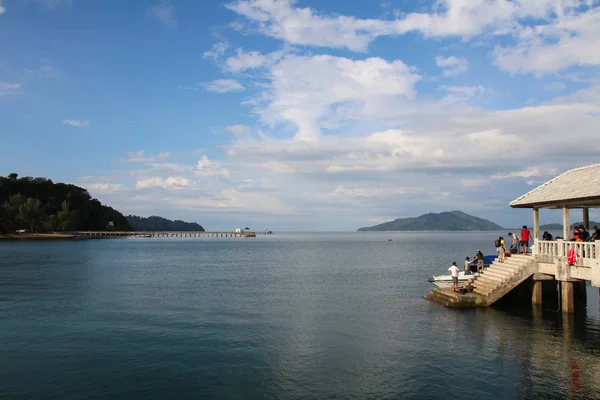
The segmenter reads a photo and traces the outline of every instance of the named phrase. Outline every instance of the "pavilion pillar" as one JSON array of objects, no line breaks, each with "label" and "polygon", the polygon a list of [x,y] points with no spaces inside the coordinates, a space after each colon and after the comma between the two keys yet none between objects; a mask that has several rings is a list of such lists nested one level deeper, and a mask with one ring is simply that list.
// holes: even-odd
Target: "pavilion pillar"
[{"label": "pavilion pillar", "polygon": [[567,207],[563,207],[563,236],[564,240],[568,241],[570,238],[570,212],[568,208]]},{"label": "pavilion pillar", "polygon": [[535,305],[541,305],[542,303],[542,285],[543,281],[539,280],[533,280],[532,300],[532,304]]},{"label": "pavilion pillar", "polygon": [[570,281],[560,281],[561,289],[561,295],[562,303],[561,307],[563,313],[574,313],[574,282]]},{"label": "pavilion pillar", "polygon": [[586,230],[589,231],[589,208],[585,207],[583,209],[583,223]]},{"label": "pavilion pillar", "polygon": [[538,246],[538,241],[541,235],[540,234],[539,212],[539,209],[534,207],[533,210],[533,225],[534,223],[533,232],[533,238],[532,255],[535,256],[538,252],[537,248]]}]

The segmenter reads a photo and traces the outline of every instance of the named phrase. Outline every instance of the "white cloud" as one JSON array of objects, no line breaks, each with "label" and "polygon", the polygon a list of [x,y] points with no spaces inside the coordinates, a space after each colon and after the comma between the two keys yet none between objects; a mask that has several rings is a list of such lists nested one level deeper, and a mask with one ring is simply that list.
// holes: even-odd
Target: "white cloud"
[{"label": "white cloud", "polygon": [[161,152],[153,156],[145,156],[143,149],[135,152],[129,152],[127,158],[121,158],[120,162],[133,163],[149,163],[164,162],[168,160],[170,156],[170,152]]},{"label": "white cloud", "polygon": [[77,120],[69,119],[65,119],[63,122],[63,123],[74,127],[81,128],[85,128],[90,126],[90,122],[86,120],[86,121]]},{"label": "white cloud", "polygon": [[296,138],[304,140],[315,140],[321,136],[320,120],[332,113],[334,105],[343,112],[339,116],[342,120],[377,114],[380,106],[397,98],[411,98],[414,93],[413,86],[421,78],[412,68],[397,60],[389,62],[380,58],[371,58],[356,61],[347,58],[324,55],[314,56],[304,56],[288,55],[272,67],[269,74],[271,81],[267,107],[258,110],[264,122],[272,124],[283,121],[291,122],[297,127]]},{"label": "white cloud", "polygon": [[9,94],[14,93],[19,89],[20,89],[21,85],[17,83],[12,83],[0,82],[0,97]]},{"label": "white cloud", "polygon": [[507,47],[499,46],[494,51],[495,61],[499,68],[511,74],[524,73],[533,73],[538,76],[548,73],[554,73],[575,65],[592,67],[600,65],[600,36],[600,8],[594,8],[584,11],[575,6],[583,4],[576,1],[571,3],[572,7],[565,7],[550,24],[534,26],[524,26],[519,28],[516,46]]},{"label": "white cloud", "polygon": [[276,56],[266,56],[256,51],[245,52],[241,49],[236,49],[236,55],[228,58],[225,62],[225,66],[226,70],[234,72],[239,72],[251,69],[255,69],[267,66],[271,64]]},{"label": "white cloud", "polygon": [[600,47],[600,11],[597,7],[597,2],[586,0],[487,1],[441,0],[434,2],[429,11],[399,14],[396,20],[364,19],[341,15],[330,15],[307,8],[296,7],[293,0],[240,0],[227,5],[229,9],[246,18],[260,33],[283,40],[291,44],[349,49],[355,51],[366,51],[370,43],[379,36],[401,35],[411,32],[420,32],[425,38],[455,36],[467,39],[483,34],[503,36],[518,34],[516,46],[498,47],[494,53],[499,68],[514,74],[533,72],[537,74],[560,71],[572,65],[600,66],[600,52],[588,50]]},{"label": "white cloud", "polygon": [[221,41],[216,43],[215,43],[210,50],[203,53],[203,57],[206,58],[210,59],[215,60],[219,59],[224,56],[229,47],[229,44],[225,41]]},{"label": "white cloud", "polygon": [[219,93],[238,92],[244,91],[246,89],[238,81],[230,79],[219,79],[221,80],[216,80],[204,84],[205,90],[211,92]]},{"label": "white cloud", "polygon": [[429,12],[402,14],[395,20],[362,19],[350,16],[332,16],[306,8],[294,7],[294,0],[240,0],[228,5],[228,8],[254,23],[259,31],[266,35],[281,39],[293,44],[329,47],[345,47],[354,51],[365,51],[372,40],[380,36],[389,35],[400,35],[413,31],[420,32],[426,37],[457,36],[467,38],[486,32],[506,32],[517,19],[530,17],[544,18],[556,7],[558,1],[544,0],[533,2],[487,1],[441,0],[434,3]]},{"label": "white cloud", "polygon": [[0,15],[4,14],[6,12],[6,8],[1,5],[0,6]]},{"label": "white cloud", "polygon": [[435,57],[436,65],[441,68],[442,68],[444,76],[455,76],[465,72],[468,70],[468,62],[466,59],[453,56],[445,57],[439,56]]},{"label": "white cloud", "polygon": [[226,168],[224,168],[220,162],[209,160],[207,156],[203,155],[197,164],[194,174],[198,177],[217,177],[228,178],[231,176],[231,172]]},{"label": "white cloud", "polygon": [[465,97],[472,97],[485,92],[485,88],[481,85],[473,86],[449,86],[443,85],[439,88],[449,93]]},{"label": "white cloud", "polygon": [[126,186],[122,184],[100,183],[93,183],[91,184],[85,185],[95,193],[109,193],[122,192],[127,190]]},{"label": "white cloud", "polygon": [[34,2],[40,4],[41,6],[50,10],[54,10],[60,7],[70,7],[72,3],[72,0],[29,0],[30,2]]},{"label": "white cloud", "polygon": [[249,134],[251,130],[249,126],[243,125],[234,125],[226,127],[226,131],[235,135],[242,135]]},{"label": "white cloud", "polygon": [[155,176],[145,179],[138,180],[136,183],[136,189],[140,190],[145,189],[156,187],[160,187],[164,189],[178,189],[190,186],[192,183],[190,179],[184,177],[172,176],[167,177],[166,179],[159,176]]},{"label": "white cloud", "polygon": [[151,15],[157,19],[161,23],[165,26],[172,28],[174,28],[177,24],[175,9],[169,0],[164,0],[159,4],[152,6],[149,11]]}]

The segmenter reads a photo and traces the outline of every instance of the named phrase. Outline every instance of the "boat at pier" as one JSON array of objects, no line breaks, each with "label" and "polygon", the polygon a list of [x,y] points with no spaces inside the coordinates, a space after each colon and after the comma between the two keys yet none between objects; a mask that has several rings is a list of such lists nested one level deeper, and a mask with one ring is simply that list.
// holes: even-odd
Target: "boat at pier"
[{"label": "boat at pier", "polygon": [[[435,286],[443,288],[446,287],[451,287],[453,283],[451,273],[446,275],[434,275],[428,279],[428,282],[433,283]],[[467,283],[468,279],[473,279],[480,274],[476,273],[477,268],[477,260],[469,264],[470,269],[471,269],[470,273],[465,273],[465,271],[459,271],[458,282],[459,284],[463,283]],[[497,257],[497,255],[488,255],[484,257],[484,267],[488,267]]]}]

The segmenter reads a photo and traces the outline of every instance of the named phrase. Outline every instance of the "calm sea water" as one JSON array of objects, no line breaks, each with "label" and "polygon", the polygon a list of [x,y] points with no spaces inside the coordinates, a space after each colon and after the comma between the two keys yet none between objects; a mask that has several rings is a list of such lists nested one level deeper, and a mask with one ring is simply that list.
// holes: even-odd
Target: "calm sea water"
[{"label": "calm sea water", "polygon": [[466,398],[529,399],[600,398],[600,318],[597,289],[588,287],[588,307],[567,319],[547,305],[544,310],[532,311],[529,305],[514,309],[450,310],[429,302],[422,297],[433,287],[425,279],[433,273],[445,272],[451,260],[459,262],[481,248],[493,254],[493,241],[499,233],[322,233],[314,234],[281,234],[253,239],[114,239],[73,242],[0,242],[0,399],[109,399],[202,398],[227,399],[400,399]]}]

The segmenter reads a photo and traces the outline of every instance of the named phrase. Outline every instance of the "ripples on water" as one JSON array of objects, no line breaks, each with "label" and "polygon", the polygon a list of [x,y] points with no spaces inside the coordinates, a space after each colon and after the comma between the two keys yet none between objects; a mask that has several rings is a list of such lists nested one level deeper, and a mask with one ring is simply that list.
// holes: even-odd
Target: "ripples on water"
[{"label": "ripples on water", "polygon": [[520,309],[449,310],[422,299],[431,287],[425,280],[430,274],[444,272],[451,261],[459,262],[480,247],[493,254],[493,241],[498,233],[350,233],[346,234],[281,234],[253,239],[119,239],[45,243],[0,243],[0,398],[108,398],[323,399],[471,398],[526,399],[600,398],[600,325],[597,288],[588,287],[588,307],[573,318],[548,310],[556,305],[545,305],[546,310],[532,310],[527,304]]}]

